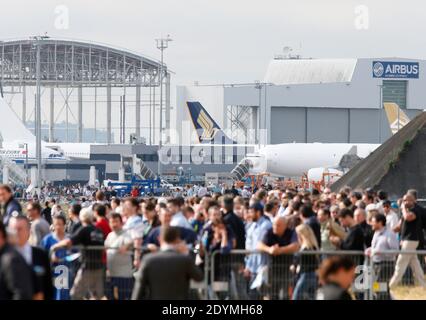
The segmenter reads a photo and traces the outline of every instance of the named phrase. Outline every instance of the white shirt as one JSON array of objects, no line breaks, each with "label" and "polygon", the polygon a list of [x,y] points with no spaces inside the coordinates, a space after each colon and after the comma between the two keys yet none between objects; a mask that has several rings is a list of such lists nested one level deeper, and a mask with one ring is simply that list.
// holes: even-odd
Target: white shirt
[{"label": "white shirt", "polygon": [[125,253],[121,253],[119,249],[124,246],[130,246],[133,242],[130,234],[123,230],[117,232],[113,231],[109,233],[105,241],[105,245],[107,248],[107,266],[110,276],[115,277],[131,278],[133,273],[132,268],[131,250]]},{"label": "white shirt", "polygon": [[145,228],[145,226],[141,217],[137,215],[136,215],[129,217],[123,227],[123,230],[128,231],[132,239],[139,239],[143,237],[143,233]]},{"label": "white shirt", "polygon": [[173,215],[170,225],[174,227],[178,226],[181,227],[189,229],[193,229],[192,228],[188,221],[185,217],[182,212],[177,212],[177,213]]},{"label": "white shirt", "polygon": [[[395,233],[389,230],[385,227],[380,231],[375,231],[372,241],[371,248],[373,253],[399,249],[399,244]],[[393,261],[395,258],[395,254],[382,254],[378,253],[373,255],[373,262],[389,261]]]},{"label": "white shirt", "polygon": [[393,231],[394,227],[396,227],[399,221],[398,215],[393,211],[390,211],[386,216],[386,226],[389,230]]}]

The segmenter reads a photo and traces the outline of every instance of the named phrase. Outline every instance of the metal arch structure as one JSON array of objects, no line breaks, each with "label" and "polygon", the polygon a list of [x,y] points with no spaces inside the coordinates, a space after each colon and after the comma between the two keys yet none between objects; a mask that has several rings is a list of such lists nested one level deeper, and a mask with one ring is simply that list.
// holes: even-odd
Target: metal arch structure
[{"label": "metal arch structure", "polygon": [[[140,136],[140,111],[141,87],[159,87],[162,80],[166,88],[165,93],[165,109],[166,129],[170,124],[170,99],[169,95],[170,89],[170,73],[165,64],[161,67],[161,62],[130,51],[92,42],[88,42],[47,38],[42,40],[31,39],[0,41],[0,81],[4,88],[11,87],[13,92],[18,92],[25,95],[25,86],[36,86],[37,46],[41,46],[40,62],[41,74],[41,86],[55,90],[55,88],[77,88],[79,97],[78,108],[78,139],[81,143],[82,135],[82,92],[83,88],[107,88],[107,131],[108,143],[111,143],[111,88],[136,88],[136,111],[135,120],[136,136]],[[25,123],[26,108],[23,104],[23,119]],[[54,137],[49,132],[49,139]],[[51,92],[51,97],[55,95]]]},{"label": "metal arch structure", "polygon": [[[44,39],[42,43],[41,52],[41,77],[42,85],[47,86],[51,85],[60,86],[138,86],[159,86],[159,76],[160,62],[120,49],[92,43],[66,40]],[[1,78],[4,86],[21,86],[22,84],[35,85],[36,79],[36,52],[37,40],[26,40],[0,41],[1,73]]]}]

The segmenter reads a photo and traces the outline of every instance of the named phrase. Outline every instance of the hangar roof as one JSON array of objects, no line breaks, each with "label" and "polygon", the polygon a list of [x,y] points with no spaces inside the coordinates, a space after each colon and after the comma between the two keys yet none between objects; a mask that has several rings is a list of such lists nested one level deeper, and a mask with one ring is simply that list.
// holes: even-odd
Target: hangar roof
[{"label": "hangar roof", "polygon": [[277,85],[310,84],[315,83],[327,83],[350,82],[358,59],[273,59],[269,65],[264,80],[265,83],[271,83]]}]

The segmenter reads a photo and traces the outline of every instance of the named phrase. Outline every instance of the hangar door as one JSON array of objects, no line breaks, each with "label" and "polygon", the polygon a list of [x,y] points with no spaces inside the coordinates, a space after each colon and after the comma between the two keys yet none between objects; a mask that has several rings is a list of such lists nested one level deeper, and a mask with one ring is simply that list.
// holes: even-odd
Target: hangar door
[{"label": "hangar door", "polygon": [[[350,143],[377,143],[379,135],[378,130],[379,119],[378,116],[378,109],[350,109]],[[382,131],[382,137],[386,137],[390,136],[390,131],[389,127],[387,123],[386,115],[383,113],[381,121],[382,121],[382,128],[387,129]]]},{"label": "hangar door", "polygon": [[308,108],[307,115],[307,142],[339,143],[347,143],[349,138],[349,118],[348,109],[330,108],[324,108]]},{"label": "hangar door", "polygon": [[403,80],[402,81],[398,80],[384,80],[383,83],[383,102],[393,102],[399,105],[402,109],[406,109],[407,95],[407,81]]},{"label": "hangar door", "polygon": [[271,107],[271,119],[270,123],[271,137],[271,144],[288,143],[296,142],[301,143],[306,143],[306,108],[300,107]]}]

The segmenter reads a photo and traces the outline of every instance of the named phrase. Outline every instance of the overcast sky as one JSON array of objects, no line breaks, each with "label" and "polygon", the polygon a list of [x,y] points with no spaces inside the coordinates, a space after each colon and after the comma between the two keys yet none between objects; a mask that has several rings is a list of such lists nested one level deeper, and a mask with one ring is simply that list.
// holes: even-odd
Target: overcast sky
[{"label": "overcast sky", "polygon": [[[116,0],[39,0],[35,1],[21,0],[1,0],[0,39],[22,37],[47,32],[50,36],[91,40],[131,49],[153,57],[160,57],[154,39],[162,35],[170,34],[174,40],[166,52],[166,61],[175,74],[173,84],[191,84],[195,81],[203,83],[251,82],[257,79],[262,79],[268,62],[275,54],[279,54],[284,46],[292,46],[307,57],[345,57],[397,56],[423,58],[426,54],[426,43],[424,35],[426,30],[426,6],[423,1],[383,0],[362,1],[340,0],[261,0]],[[55,29],[55,21],[58,17],[54,9],[63,4],[69,9],[69,29]],[[357,16],[356,8],[364,4],[369,10],[368,29],[358,30],[355,25]]]}]

